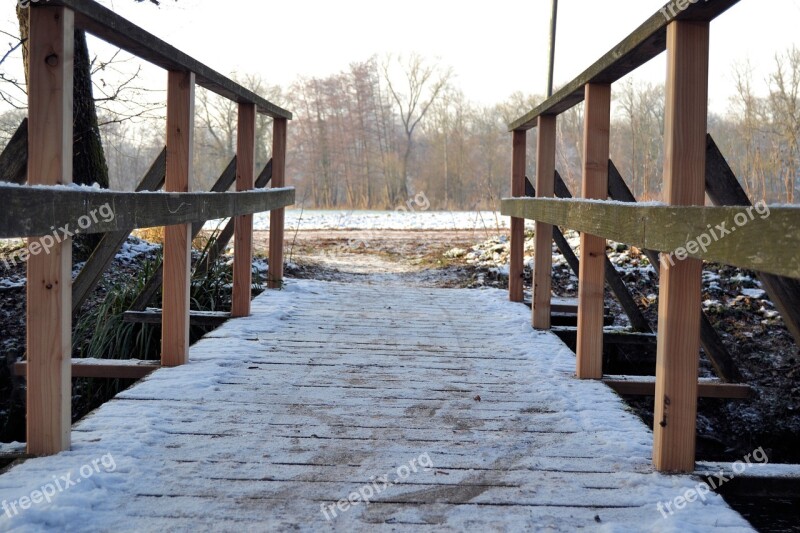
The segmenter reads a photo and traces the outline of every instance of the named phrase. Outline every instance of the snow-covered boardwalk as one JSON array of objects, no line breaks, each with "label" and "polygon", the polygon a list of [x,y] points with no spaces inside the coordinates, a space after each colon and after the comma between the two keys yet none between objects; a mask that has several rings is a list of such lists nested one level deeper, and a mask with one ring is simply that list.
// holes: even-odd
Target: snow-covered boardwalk
[{"label": "snow-covered boardwalk", "polygon": [[254,301],[252,317],[230,321],[192,347],[190,365],[158,371],[74,426],[72,450],[54,457],[30,460],[0,477],[0,497],[4,506],[0,529],[96,531],[270,531],[274,530],[489,531],[549,530],[666,531],[748,530],[747,522],[713,494],[676,508],[675,500],[699,482],[687,476],[664,476],[651,469],[651,433],[604,384],[574,380],[574,357],[556,336],[531,330],[527,308],[507,302],[506,292],[432,289],[289,281],[285,291],[265,293]]}]

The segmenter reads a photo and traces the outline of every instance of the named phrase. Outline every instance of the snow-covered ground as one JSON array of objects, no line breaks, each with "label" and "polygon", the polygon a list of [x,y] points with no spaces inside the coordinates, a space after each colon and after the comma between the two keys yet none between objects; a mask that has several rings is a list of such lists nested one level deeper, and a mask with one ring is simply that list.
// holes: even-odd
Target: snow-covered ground
[{"label": "snow-covered ground", "polygon": [[[354,229],[367,230],[466,230],[503,229],[508,228],[510,219],[492,211],[410,211],[325,210],[311,210],[287,209],[285,222],[286,230],[350,230]],[[254,230],[269,230],[269,213],[261,213],[254,216]],[[219,226],[221,221],[211,221],[206,224],[206,229],[213,229]]]}]

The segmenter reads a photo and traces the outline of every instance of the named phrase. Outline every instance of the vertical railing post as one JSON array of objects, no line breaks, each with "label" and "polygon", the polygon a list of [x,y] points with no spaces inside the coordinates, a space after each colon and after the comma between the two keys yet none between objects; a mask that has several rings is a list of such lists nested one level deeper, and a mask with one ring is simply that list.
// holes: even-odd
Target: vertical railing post
[{"label": "vertical railing post", "polygon": [[[536,221],[535,228],[534,269],[533,278],[533,299],[532,322],[534,328],[545,330],[551,327],[552,262],[553,225]],[[537,156],[536,167],[536,197],[554,197],[555,183],[556,129],[557,119],[556,115],[541,115],[538,120]]]},{"label": "vertical railing post", "polygon": [[[523,302],[524,298],[523,283],[524,265],[525,219],[511,217],[510,244],[510,264],[509,287],[509,299],[514,302]],[[523,130],[513,131],[512,148],[512,172],[511,193],[512,197],[521,197],[525,196],[527,132]]]},{"label": "vertical railing post", "polygon": [[[235,217],[234,228],[234,255],[232,304],[231,313],[232,317],[244,317],[250,314],[252,283],[252,266],[253,214]],[[256,105],[241,103],[238,109],[237,158],[236,191],[247,191],[254,189],[255,161]]]},{"label": "vertical railing post", "polygon": [[[162,365],[170,367],[186,364],[189,355],[191,239],[191,223],[166,226],[163,259],[162,348]],[[168,75],[167,114],[167,162],[165,190],[169,192],[191,192],[190,179],[192,172],[194,124],[195,73],[180,71],[170,71]]]},{"label": "vertical railing post", "polygon": [[[51,455],[70,448],[71,426],[71,304],[72,240],[66,238],[56,243],[30,238],[28,242],[30,254],[27,264],[27,308],[26,312],[28,369],[27,374],[27,450],[30,455]],[[38,7],[30,9],[29,56],[29,84],[28,185],[62,185],[72,183],[74,24],[74,12],[62,7]],[[49,253],[34,253],[36,247]]]},{"label": "vertical railing post", "polygon": [[[660,471],[689,472],[694,470],[697,403],[697,387],[700,339],[701,281],[702,261],[688,258],[674,262],[662,260],[660,288],[654,431],[654,465]],[[709,53],[709,22],[674,21],[667,28],[667,72],[664,139],[665,143],[665,199],[670,205],[704,205]]]},{"label": "vertical railing post", "polygon": [[[606,239],[581,232],[580,240],[579,299],[577,339],[577,377],[581,379],[598,379],[602,377],[604,294],[605,283]],[[583,198],[604,200],[608,198],[608,176],[611,86],[603,84],[588,84],[585,89],[584,147],[582,189]]]},{"label": "vertical railing post", "polygon": [[[284,267],[283,263],[284,229],[285,209],[281,208],[270,211],[269,253],[268,289],[281,289],[283,282],[283,273]],[[287,134],[287,120],[282,118],[275,118],[273,128],[273,149],[272,188],[285,187]]]}]

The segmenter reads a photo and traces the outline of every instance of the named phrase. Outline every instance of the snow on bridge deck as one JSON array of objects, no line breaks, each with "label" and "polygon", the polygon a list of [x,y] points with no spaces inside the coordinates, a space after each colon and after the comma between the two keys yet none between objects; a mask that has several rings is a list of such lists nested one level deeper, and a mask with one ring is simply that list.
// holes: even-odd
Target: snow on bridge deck
[{"label": "snow on bridge deck", "polygon": [[651,470],[651,433],[606,385],[574,380],[574,357],[555,335],[531,330],[527,307],[506,302],[506,293],[495,290],[451,290],[290,281],[285,291],[265,293],[254,301],[253,316],[228,322],[192,347],[190,365],[158,371],[74,426],[72,452],[28,461],[0,477],[0,495],[6,514],[0,517],[1,530],[148,531],[221,530],[242,532],[297,529],[311,531],[572,530],[666,531],[749,530],[748,523],[713,494],[663,518],[656,503],[672,501],[699,482],[687,476],[663,476]]}]

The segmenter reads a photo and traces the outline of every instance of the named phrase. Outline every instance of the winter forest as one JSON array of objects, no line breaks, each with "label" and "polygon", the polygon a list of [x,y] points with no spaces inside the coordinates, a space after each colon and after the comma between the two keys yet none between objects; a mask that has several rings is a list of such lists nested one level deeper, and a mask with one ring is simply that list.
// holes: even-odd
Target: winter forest
[{"label": "winter forest", "polygon": [[[543,95],[516,92],[494,106],[476,105],[458,85],[457,73],[433,59],[421,55],[372,57],[350,64],[349,69],[323,78],[300,77],[288,87],[273,86],[258,76],[236,73],[231,76],[243,85],[295,113],[290,125],[288,175],[298,191],[298,204],[308,208],[348,209],[353,208],[390,209],[403,205],[411,195],[424,191],[435,210],[495,209],[500,198],[508,195],[511,145],[507,124],[544,100]],[[727,105],[727,113],[709,115],[709,130],[752,199],[778,203],[795,203],[800,180],[800,50],[795,48],[776,53],[769,79],[755,79],[747,63],[730,66],[737,90]],[[111,188],[131,190],[164,146],[163,94],[140,86],[137,62],[114,55],[102,59],[90,52],[93,88]],[[615,86],[611,146],[612,158],[639,200],[660,200],[664,86],[628,80]],[[196,96],[195,189],[208,189],[234,155],[236,144],[237,105],[199,88]],[[574,192],[579,190],[582,149],[582,104],[560,117],[557,168]],[[25,116],[24,80],[3,76],[1,91],[6,105],[0,119],[0,141],[4,146]],[[271,143],[270,119],[259,117],[257,159],[259,167],[268,160]],[[535,129],[529,142],[529,177],[535,166]]]}]

